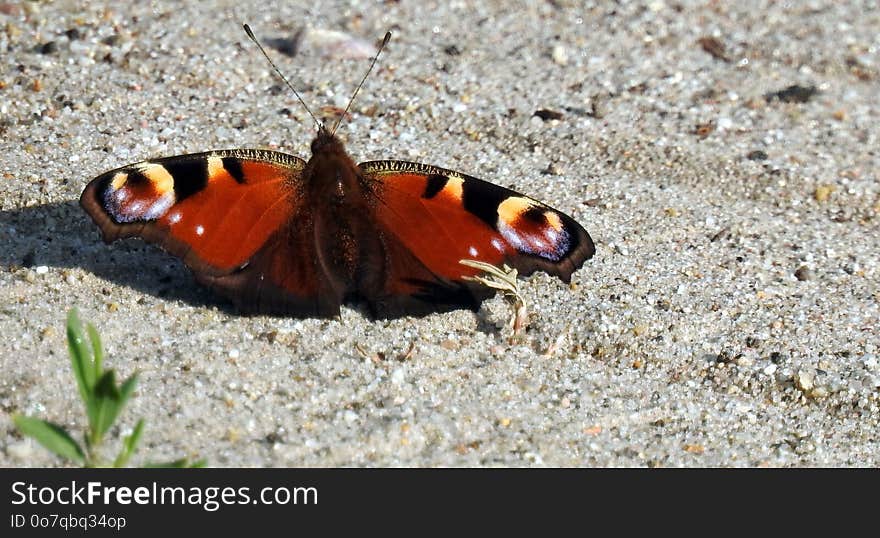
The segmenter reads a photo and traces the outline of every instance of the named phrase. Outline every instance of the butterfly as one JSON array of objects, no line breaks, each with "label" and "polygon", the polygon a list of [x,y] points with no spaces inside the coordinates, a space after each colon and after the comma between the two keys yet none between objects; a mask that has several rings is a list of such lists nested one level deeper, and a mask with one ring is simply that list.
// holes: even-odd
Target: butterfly
[{"label": "butterfly", "polygon": [[[571,217],[521,193],[451,170],[413,162],[386,159],[355,164],[334,132],[315,119],[318,129],[308,160],[280,152],[258,149],[231,149],[153,159],[108,171],[88,182],[79,201],[109,243],[120,238],[139,237],[184,260],[197,281],[232,301],[241,312],[306,317],[339,316],[341,304],[362,301],[373,318],[388,318],[465,308],[476,310],[494,291],[469,279],[482,271],[459,263],[466,258],[495,265],[508,264],[525,276],[539,269],[570,283],[571,274],[596,252],[591,236]],[[245,24],[249,37],[265,52]]]}]

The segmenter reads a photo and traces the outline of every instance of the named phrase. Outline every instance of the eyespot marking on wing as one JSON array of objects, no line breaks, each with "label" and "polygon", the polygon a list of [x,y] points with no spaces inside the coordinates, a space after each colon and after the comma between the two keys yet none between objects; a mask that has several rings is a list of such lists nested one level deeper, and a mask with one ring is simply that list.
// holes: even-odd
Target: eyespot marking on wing
[{"label": "eyespot marking on wing", "polygon": [[161,165],[147,161],[133,165],[128,172],[121,171],[114,174],[106,184],[103,194],[104,207],[110,216],[118,223],[155,220],[165,214],[176,201],[173,178],[166,168]]},{"label": "eyespot marking on wing", "polygon": [[126,182],[129,175],[124,172],[117,172],[111,180],[109,187],[116,191],[122,188],[122,187]]},{"label": "eyespot marking on wing", "polygon": [[161,195],[166,193],[174,189],[174,179],[171,173],[162,165],[147,161],[136,164],[132,168],[144,176],[152,185],[154,190]]},{"label": "eyespot marking on wing", "polygon": [[497,210],[499,221],[499,226],[502,222],[512,226],[520,217],[523,213],[536,206],[536,202],[530,199],[523,197],[514,197],[512,196],[505,199],[499,204]]},{"label": "eyespot marking on wing", "polygon": [[558,261],[568,254],[571,244],[570,236],[558,214],[535,201],[525,197],[508,197],[498,207],[498,219],[496,226],[501,235],[512,245],[521,252],[538,256],[553,261]]}]

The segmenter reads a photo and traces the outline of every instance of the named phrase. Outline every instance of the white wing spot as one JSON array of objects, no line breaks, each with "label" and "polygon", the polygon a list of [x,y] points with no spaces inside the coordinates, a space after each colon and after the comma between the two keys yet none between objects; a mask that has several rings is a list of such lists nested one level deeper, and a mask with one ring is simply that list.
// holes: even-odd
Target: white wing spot
[{"label": "white wing spot", "polygon": [[166,213],[170,207],[174,204],[175,200],[174,191],[168,191],[152,203],[149,206],[144,213],[144,218],[147,220],[156,220]]},{"label": "white wing spot", "polygon": [[518,250],[531,254],[534,252],[529,248],[528,244],[524,242],[520,236],[505,220],[499,219],[497,228],[498,230],[508,243]]},{"label": "white wing spot", "polygon": [[478,256],[478,252],[476,248],[474,246],[470,246],[468,250],[469,255],[475,258]]},{"label": "white wing spot", "polygon": [[195,227],[195,231],[196,235],[201,236],[204,234],[204,228],[202,225],[198,225]]}]

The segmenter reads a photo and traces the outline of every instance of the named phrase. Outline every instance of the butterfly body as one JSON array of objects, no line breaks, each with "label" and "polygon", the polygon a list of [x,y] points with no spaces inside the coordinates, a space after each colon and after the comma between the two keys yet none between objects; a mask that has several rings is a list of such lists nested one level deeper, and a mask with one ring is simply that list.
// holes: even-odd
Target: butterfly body
[{"label": "butterfly body", "polygon": [[586,231],[569,216],[508,189],[439,167],[401,161],[370,161],[356,166],[337,137],[322,128],[311,145],[312,156],[307,162],[294,156],[266,150],[224,150],[152,160],[112,170],[92,180],[81,195],[81,205],[101,229],[106,242],[137,235],[181,258],[193,271],[197,280],[232,300],[242,311],[297,316],[335,316],[344,302],[364,301],[373,317],[392,317],[461,308],[475,309],[492,291],[467,279],[480,271],[458,263],[462,259],[474,259],[497,265],[508,263],[525,275],[540,269],[569,282],[572,272],[594,253],[593,243]]}]

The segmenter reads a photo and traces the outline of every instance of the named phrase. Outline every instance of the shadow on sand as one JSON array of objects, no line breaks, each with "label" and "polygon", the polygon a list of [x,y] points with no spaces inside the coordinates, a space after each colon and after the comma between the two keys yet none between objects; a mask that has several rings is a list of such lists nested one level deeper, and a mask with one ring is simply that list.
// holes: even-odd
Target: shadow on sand
[{"label": "shadow on sand", "polygon": [[183,263],[160,249],[136,239],[128,239],[108,245],[101,240],[99,231],[80,207],[78,201],[68,201],[0,211],[0,264],[6,267],[32,267],[45,266],[63,268],[81,268],[106,280],[121,284],[154,296],[181,301],[194,306],[213,306],[230,311],[234,310],[230,304],[199,286]]},{"label": "shadow on sand", "polygon": [[[68,201],[0,211],[0,264],[5,267],[32,267],[45,266],[63,268],[81,268],[103,279],[133,288],[145,294],[170,300],[179,300],[192,306],[215,307],[230,314],[243,315],[231,303],[206,289],[196,282],[188,268],[178,259],[156,247],[134,238],[117,241],[108,245],[102,241],[98,229],[80,207],[78,201]],[[499,328],[487,318],[486,312],[482,308],[477,315],[478,331],[501,334]],[[356,308],[366,316],[366,310],[363,306],[349,305]]]}]

